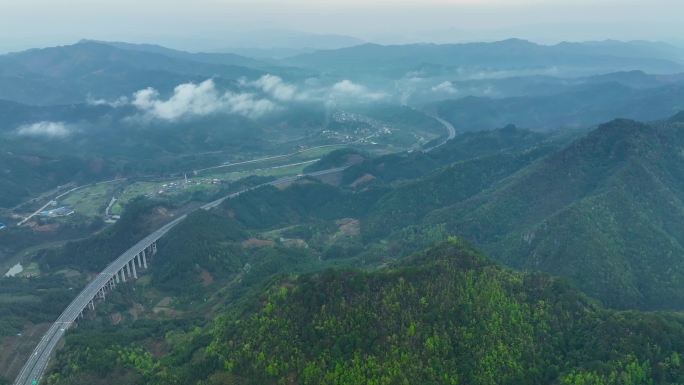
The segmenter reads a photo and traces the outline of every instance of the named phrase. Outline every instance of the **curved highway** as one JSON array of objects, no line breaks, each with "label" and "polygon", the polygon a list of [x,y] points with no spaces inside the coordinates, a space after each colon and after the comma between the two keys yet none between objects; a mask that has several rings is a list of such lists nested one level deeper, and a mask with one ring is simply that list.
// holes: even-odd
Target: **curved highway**
[{"label": "curved highway", "polygon": [[440,117],[435,115],[429,115],[433,118],[442,124],[448,131],[448,135],[446,139],[442,142],[432,147],[423,150],[423,152],[429,152],[435,149],[444,145],[450,140],[454,139],[456,135],[456,129],[451,123]]},{"label": "curved highway", "polygon": [[[141,268],[141,255],[144,260],[146,250],[151,249],[156,250],[156,241],[162,237],[188,216],[182,215],[153,232],[130,248],[111,263],[94,279],[88,284],[68,306],[43,336],[29,357],[15,380],[14,385],[35,385],[40,382],[54,350],[60,340],[67,330],[77,319],[88,306],[94,308],[94,301],[98,298],[104,298],[107,287],[111,288],[122,279],[125,283],[125,269],[131,276],[131,268],[134,278],[137,274],[135,267],[136,259]],[[347,166],[282,178],[231,194],[202,206],[201,209],[208,210],[218,206],[224,201],[235,197],[243,193],[268,185],[278,185],[292,182],[306,176],[313,177],[336,173],[345,170]],[[148,266],[144,261],[144,267]]]}]

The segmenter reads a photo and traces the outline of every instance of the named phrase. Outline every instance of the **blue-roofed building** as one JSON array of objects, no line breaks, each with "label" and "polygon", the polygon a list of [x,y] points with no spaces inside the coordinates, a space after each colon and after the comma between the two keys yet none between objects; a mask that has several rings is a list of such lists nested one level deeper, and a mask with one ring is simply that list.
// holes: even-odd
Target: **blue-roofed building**
[{"label": "blue-roofed building", "polygon": [[68,216],[74,213],[74,210],[70,208],[66,207],[61,207],[57,208],[41,212],[40,215],[44,217],[52,217],[50,218]]},{"label": "blue-roofed building", "polygon": [[5,229],[7,226],[3,223],[0,222],[0,230]]}]

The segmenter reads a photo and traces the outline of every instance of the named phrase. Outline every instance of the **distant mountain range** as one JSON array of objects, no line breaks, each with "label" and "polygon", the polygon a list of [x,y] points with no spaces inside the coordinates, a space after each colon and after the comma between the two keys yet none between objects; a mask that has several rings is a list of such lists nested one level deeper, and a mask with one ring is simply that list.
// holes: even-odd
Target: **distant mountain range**
[{"label": "distant mountain range", "polygon": [[122,42],[114,42],[90,40],[81,40],[78,44],[86,44],[90,43],[106,45],[126,50],[160,54],[168,57],[209,64],[244,66],[261,66],[266,64],[263,62],[252,58],[230,53],[193,53],[177,50],[154,44],[137,44]]},{"label": "distant mountain range", "polygon": [[122,43],[108,43],[89,41],[83,41],[73,45],[24,51],[0,56],[0,98],[30,104],[62,104],[83,102],[90,98],[114,99],[151,86],[162,92],[168,92],[178,85],[190,81],[199,82],[212,77],[228,83],[243,77],[254,79],[268,73],[283,75],[293,71],[279,69],[261,62],[232,54],[194,54],[151,45],[137,45]]},{"label": "distant mountain range", "polygon": [[292,65],[351,74],[367,71],[376,75],[393,76],[402,76],[408,71],[420,71],[423,66],[432,66],[461,68],[464,76],[475,70],[497,71],[495,70],[552,69],[560,74],[583,74],[639,69],[649,72],[661,73],[678,72],[684,70],[682,50],[676,47],[657,43],[607,41],[595,43],[563,43],[551,46],[540,45],[525,40],[512,39],[491,43],[437,44],[384,45],[370,44],[334,50],[321,51],[289,58],[285,62]]},{"label": "distant mountain range", "polygon": [[217,50],[221,52],[231,52],[251,57],[267,59],[276,59],[319,50],[334,49],[355,46],[365,43],[363,40],[350,36],[334,34],[317,34],[298,31],[279,29],[263,29],[224,37],[223,47]]},{"label": "distant mountain range", "polygon": [[672,81],[662,82],[656,77],[649,77],[639,73],[631,74],[618,73],[589,79],[585,84],[571,86],[550,86],[546,88],[547,94],[541,92],[537,95],[498,98],[467,96],[467,97],[439,102],[428,106],[460,129],[465,131],[491,129],[511,124],[538,130],[551,130],[588,127],[618,117],[649,121],[660,119],[674,114],[684,109],[684,80],[680,74],[669,78]]},{"label": "distant mountain range", "polygon": [[[530,76],[542,75],[548,79],[544,84],[562,85],[559,80],[571,76],[588,76],[636,70],[651,74],[638,79],[632,74],[612,79],[623,84],[628,81],[641,87],[662,83],[654,74],[671,74],[684,71],[682,49],[660,43],[632,42],[614,42],[562,43],[551,47],[515,39],[491,43],[383,45],[371,44],[353,45],[361,42],[352,38],[333,36],[311,37],[311,52],[280,59],[268,58],[258,59],[233,53],[192,53],[150,44],[138,44],[84,40],[76,44],[0,55],[0,98],[30,104],[62,104],[82,102],[89,98],[115,99],[146,87],[152,87],[166,93],[179,84],[190,81],[198,82],[211,77],[228,84],[242,77],[253,79],[268,73],[299,82],[313,79],[313,84],[328,84],[347,79],[385,92],[390,96],[403,100],[402,94],[408,92],[407,101],[412,101],[410,94],[428,93],[414,100],[429,101],[451,97],[478,96],[489,88],[485,85],[477,90],[477,82],[485,80],[508,82],[522,91],[533,88],[536,80]],[[256,56],[267,47],[242,48],[243,55],[251,48]],[[407,89],[398,88],[394,82],[399,79],[406,82]],[[437,87],[443,81],[451,81],[460,92],[456,93],[448,83]],[[511,83],[516,78],[524,78],[517,87]],[[279,50],[278,41],[273,40],[273,49]],[[416,81],[425,81],[420,90]],[[328,49],[337,45],[345,48]],[[282,44],[290,38],[283,36]]]}]

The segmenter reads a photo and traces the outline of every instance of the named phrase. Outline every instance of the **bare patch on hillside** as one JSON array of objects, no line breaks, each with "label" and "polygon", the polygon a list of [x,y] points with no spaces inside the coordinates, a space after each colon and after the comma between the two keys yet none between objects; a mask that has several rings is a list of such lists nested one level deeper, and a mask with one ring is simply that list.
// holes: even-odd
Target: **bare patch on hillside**
[{"label": "bare patch on hillside", "polygon": [[358,187],[371,182],[372,181],[376,179],[376,177],[371,174],[367,173],[362,176],[358,178],[353,182],[349,185],[353,188],[358,188]]},{"label": "bare patch on hillside", "polygon": [[274,245],[274,241],[270,240],[260,239],[255,238],[252,238],[245,240],[242,242],[242,246],[246,248],[256,248],[272,246]]}]

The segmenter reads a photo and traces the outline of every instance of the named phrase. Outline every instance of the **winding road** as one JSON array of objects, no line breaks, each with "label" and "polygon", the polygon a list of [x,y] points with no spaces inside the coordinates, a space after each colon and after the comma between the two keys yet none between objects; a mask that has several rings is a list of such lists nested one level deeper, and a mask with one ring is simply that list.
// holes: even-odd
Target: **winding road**
[{"label": "winding road", "polygon": [[454,126],[449,122],[442,118],[435,115],[429,115],[433,118],[442,124],[448,131],[448,135],[446,139],[442,142],[436,145],[429,148],[423,150],[423,152],[429,152],[435,149],[444,145],[450,140],[454,139],[456,135],[456,130]]}]

